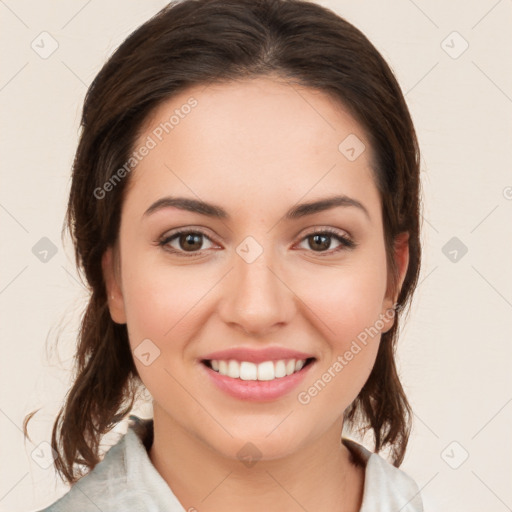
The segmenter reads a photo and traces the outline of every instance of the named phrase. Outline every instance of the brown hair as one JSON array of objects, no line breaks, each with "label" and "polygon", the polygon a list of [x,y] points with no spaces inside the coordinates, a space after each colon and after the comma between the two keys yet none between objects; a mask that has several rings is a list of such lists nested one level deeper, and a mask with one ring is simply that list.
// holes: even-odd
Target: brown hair
[{"label": "brown hair", "polygon": [[[360,31],[332,11],[317,4],[301,0],[179,0],[168,5],[131,34],[119,47],[102,68],[88,89],[83,108],[80,138],[74,162],[66,222],[74,245],[77,268],[85,275],[91,294],[79,331],[73,384],[53,426],[51,444],[56,453],[55,468],[71,484],[81,477],[74,465],[85,465],[90,471],[99,461],[99,445],[101,438],[129,413],[141,383],[131,353],[126,326],[114,323],[110,316],[101,262],[103,253],[117,241],[122,203],[129,176],[118,182],[104,199],[94,194],[127,162],[144,122],[159,104],[192,85],[224,82],[262,76],[274,76],[327,93],[346,107],[365,130],[374,154],[374,174],[381,199],[390,290],[397,291],[398,274],[393,254],[395,238],[401,232],[409,232],[409,266],[399,294],[394,326],[382,336],[375,365],[359,395],[345,412],[346,424],[373,431],[376,453],[389,444],[394,465],[398,467],[403,460],[411,426],[411,410],[398,376],[394,358],[399,316],[416,287],[420,265],[420,216],[419,149],[411,117],[396,79],[381,55]],[[25,437],[28,422],[33,412],[24,421]]]}]

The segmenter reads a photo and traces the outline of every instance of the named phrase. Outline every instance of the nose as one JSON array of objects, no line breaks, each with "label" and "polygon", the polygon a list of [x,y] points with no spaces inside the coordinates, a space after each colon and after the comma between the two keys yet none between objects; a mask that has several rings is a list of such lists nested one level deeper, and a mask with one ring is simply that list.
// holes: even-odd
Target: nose
[{"label": "nose", "polygon": [[223,291],[223,298],[219,306],[219,313],[222,320],[229,326],[258,337],[263,337],[267,335],[289,323],[295,310],[295,296],[286,281],[275,258],[270,254],[272,250],[265,250],[255,261],[249,262],[245,260],[237,254],[234,255],[234,269],[228,274]]}]

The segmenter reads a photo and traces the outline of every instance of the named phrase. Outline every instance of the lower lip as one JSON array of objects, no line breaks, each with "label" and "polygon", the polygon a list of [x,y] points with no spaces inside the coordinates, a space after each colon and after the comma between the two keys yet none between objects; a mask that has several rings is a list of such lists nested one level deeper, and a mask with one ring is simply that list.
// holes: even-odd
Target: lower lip
[{"label": "lower lip", "polygon": [[235,398],[243,400],[260,401],[269,401],[277,399],[287,394],[301,383],[310,369],[314,364],[314,360],[299,371],[287,376],[268,381],[247,381],[222,375],[202,363],[198,363],[204,369],[211,380],[220,390]]}]

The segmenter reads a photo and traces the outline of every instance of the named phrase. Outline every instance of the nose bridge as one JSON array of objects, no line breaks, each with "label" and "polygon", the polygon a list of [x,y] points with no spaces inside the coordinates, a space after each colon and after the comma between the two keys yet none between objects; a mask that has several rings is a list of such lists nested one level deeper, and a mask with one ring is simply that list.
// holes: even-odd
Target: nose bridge
[{"label": "nose bridge", "polygon": [[[279,324],[287,323],[291,317],[293,306],[293,295],[281,280],[280,269],[277,252],[267,243],[265,247],[252,237],[248,237],[239,244],[233,257],[234,270],[230,274],[230,283],[223,301],[224,306],[222,312],[224,321],[231,325],[236,324],[245,331],[255,334],[264,334]],[[272,237],[264,237],[267,242]]]}]

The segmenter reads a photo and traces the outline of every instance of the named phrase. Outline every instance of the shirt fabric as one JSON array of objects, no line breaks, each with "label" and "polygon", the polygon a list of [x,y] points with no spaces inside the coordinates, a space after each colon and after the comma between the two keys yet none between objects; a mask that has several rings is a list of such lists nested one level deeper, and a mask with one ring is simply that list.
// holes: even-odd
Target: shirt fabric
[{"label": "shirt fabric", "polygon": [[[112,512],[116,511],[159,512],[187,512],[149,459],[148,451],[153,441],[153,420],[144,420],[130,415],[131,423],[126,433],[106,454],[101,462],[96,465],[90,472],[75,483],[66,494],[51,505],[40,512]],[[362,504],[359,512],[423,512],[423,506],[418,487],[414,480],[400,469],[395,467],[379,455],[370,451],[355,441],[343,437],[342,441],[356,459],[365,466],[365,478]]]}]

